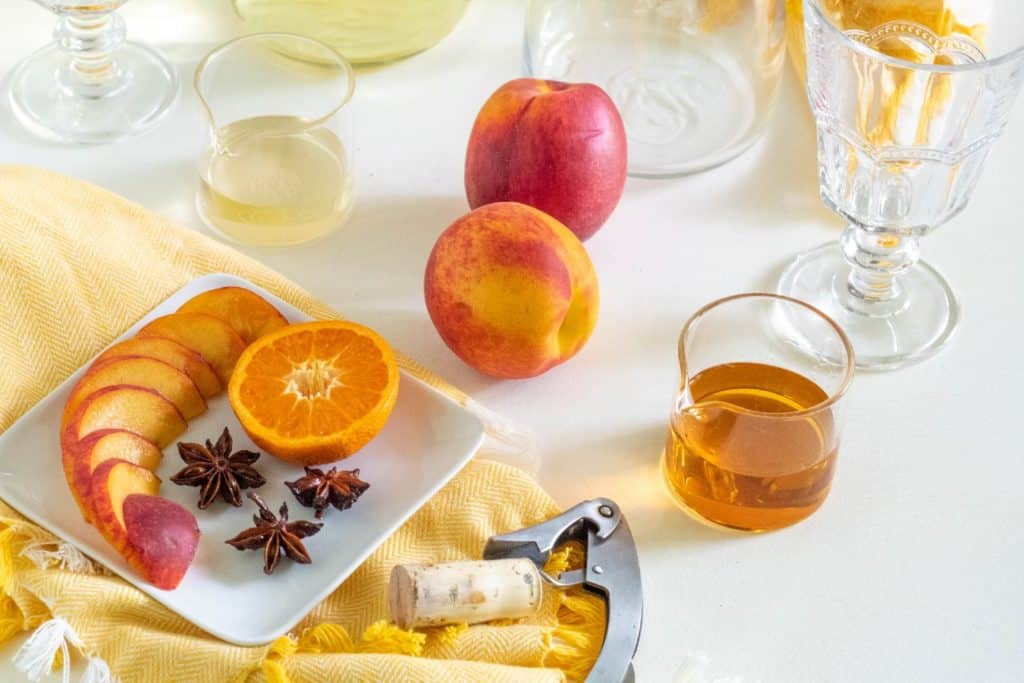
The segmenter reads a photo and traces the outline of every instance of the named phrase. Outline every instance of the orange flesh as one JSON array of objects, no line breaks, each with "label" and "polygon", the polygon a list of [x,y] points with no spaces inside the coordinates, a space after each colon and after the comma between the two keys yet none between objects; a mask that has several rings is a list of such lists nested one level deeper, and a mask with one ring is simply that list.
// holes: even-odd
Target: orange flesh
[{"label": "orange flesh", "polygon": [[389,383],[389,373],[380,348],[370,339],[349,330],[321,330],[316,332],[308,331],[285,337],[255,353],[245,369],[245,378],[241,384],[241,398],[261,425],[289,438],[300,438],[325,435],[345,428],[374,408]]},{"label": "orange flesh", "polygon": [[349,322],[332,321],[293,325],[266,336],[249,347],[240,359],[229,386],[231,404],[242,425],[256,444],[284,460],[304,464],[318,464],[334,461],[352,454],[374,437],[384,425],[396,400],[398,388],[398,372],[393,352],[384,340],[370,329]]}]

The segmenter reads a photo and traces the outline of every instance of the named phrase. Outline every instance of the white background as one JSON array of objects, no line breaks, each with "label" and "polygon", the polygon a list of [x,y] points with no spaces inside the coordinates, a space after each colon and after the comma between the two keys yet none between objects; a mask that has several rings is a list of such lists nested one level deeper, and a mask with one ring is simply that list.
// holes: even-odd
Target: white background
[{"label": "white background", "polygon": [[[623,505],[639,544],[647,611],[636,667],[639,681],[671,681],[688,655],[705,656],[714,672],[746,682],[891,681],[1019,681],[1024,674],[1024,449],[1017,431],[1022,419],[1024,279],[1020,160],[1024,154],[1024,104],[1019,103],[966,212],[925,241],[924,252],[952,281],[966,309],[961,332],[946,351],[925,364],[889,374],[857,376],[852,390],[836,485],[827,503],[808,521],[781,532],[753,537],[725,536],[692,521],[673,507],[662,490],[657,467],[677,372],[674,341],[684,319],[704,302],[734,292],[769,288],[791,253],[837,237],[842,225],[818,202],[812,121],[791,73],[766,138],[746,155],[719,169],[675,181],[630,180],[616,214],[587,245],[601,281],[602,308],[597,332],[577,358],[539,378],[518,382],[497,382],[475,373],[447,351],[426,315],[421,289],[424,262],[436,236],[466,209],[461,171],[467,136],[478,107],[499,84],[519,75],[523,4],[512,0],[475,0],[457,30],[435,49],[394,65],[361,71],[350,113],[356,127],[358,206],[348,226],[324,242],[282,250],[245,249],[344,313],[379,330],[397,346],[501,413],[536,430],[542,442],[541,482],[563,506],[603,494]],[[135,0],[123,10],[131,37],[158,44],[180,68],[184,93],[174,113],[151,135],[110,147],[71,148],[34,141],[0,107],[0,161],[42,165],[93,181],[199,230],[192,201],[203,126],[190,85],[193,66],[208,47],[238,31],[227,0]],[[0,73],[49,39],[53,18],[28,0],[0,0]],[[8,666],[12,646],[0,652],[0,680],[21,680]]]}]

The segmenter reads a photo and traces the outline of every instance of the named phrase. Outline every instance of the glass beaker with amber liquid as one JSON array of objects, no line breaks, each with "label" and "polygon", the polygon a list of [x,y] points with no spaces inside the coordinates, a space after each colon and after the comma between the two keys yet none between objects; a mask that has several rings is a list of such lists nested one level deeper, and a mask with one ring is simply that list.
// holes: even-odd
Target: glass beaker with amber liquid
[{"label": "glass beaker with amber liquid", "polygon": [[[751,532],[766,531],[791,525],[811,515],[827,498],[835,470],[841,431],[843,399],[854,373],[853,351],[845,334],[837,324],[807,303],[778,295],[754,293],[728,297],[704,306],[685,324],[678,343],[682,376],[681,386],[671,412],[669,434],[662,462],[663,476],[673,498],[691,516],[714,525]],[[810,355],[790,341],[797,331],[815,327],[822,345]]]}]

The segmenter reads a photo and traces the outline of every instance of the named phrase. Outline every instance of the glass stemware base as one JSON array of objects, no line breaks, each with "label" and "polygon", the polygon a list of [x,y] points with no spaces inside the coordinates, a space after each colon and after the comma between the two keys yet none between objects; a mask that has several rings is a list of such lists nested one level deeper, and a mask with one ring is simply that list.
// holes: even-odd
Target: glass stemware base
[{"label": "glass stemware base", "polygon": [[[778,285],[778,293],[805,301],[822,311],[844,328],[856,352],[856,367],[867,370],[889,370],[919,362],[935,354],[952,338],[960,319],[960,307],[950,286],[943,276],[927,263],[920,262],[899,277],[897,297],[881,306],[874,302],[869,304],[853,294],[847,284],[851,269],[837,242],[830,242],[800,254],[785,267]],[[821,347],[820,341],[798,327],[797,321],[790,321],[788,337],[807,352]]]},{"label": "glass stemware base", "polygon": [[178,80],[175,70],[158,52],[141,44],[126,42],[119,45],[112,58],[119,75],[110,81],[97,86],[94,92],[83,91],[81,82],[73,82],[72,63],[68,53],[55,44],[40,49],[17,65],[11,75],[9,97],[12,110],[22,125],[40,137],[71,143],[105,143],[140,133],[157,123],[173,104],[178,92]]}]

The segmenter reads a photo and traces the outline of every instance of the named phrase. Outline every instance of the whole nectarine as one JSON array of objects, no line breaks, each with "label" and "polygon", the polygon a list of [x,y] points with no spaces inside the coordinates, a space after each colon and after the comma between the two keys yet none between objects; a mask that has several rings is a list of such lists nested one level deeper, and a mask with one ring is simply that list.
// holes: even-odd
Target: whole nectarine
[{"label": "whole nectarine", "polygon": [[597,278],[585,249],[572,232],[553,217],[522,203],[502,202],[485,205],[458,219],[440,235],[429,258],[425,276],[425,297],[429,315],[445,343],[464,361],[482,373],[501,378],[523,378],[538,375],[574,356],[590,336],[596,323],[599,301]]},{"label": "whole nectarine", "polygon": [[528,204],[558,219],[582,240],[586,240],[604,224],[622,197],[627,171],[627,141],[622,119],[612,99],[598,86],[585,83],[578,84],[523,78],[508,82],[491,95],[478,114],[469,139],[465,168],[465,187],[471,209],[493,202],[510,201]]}]

